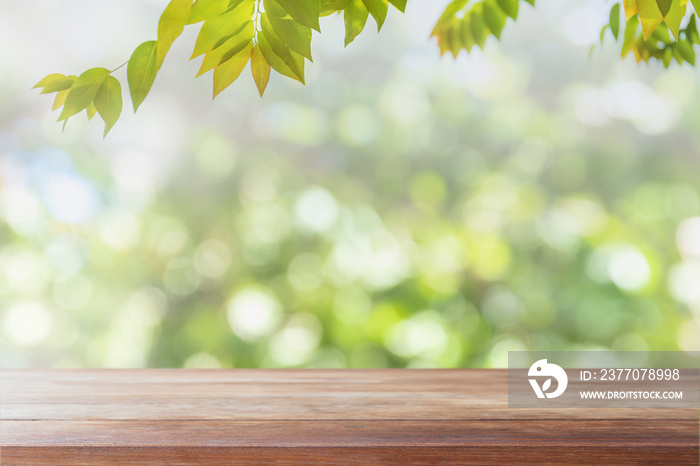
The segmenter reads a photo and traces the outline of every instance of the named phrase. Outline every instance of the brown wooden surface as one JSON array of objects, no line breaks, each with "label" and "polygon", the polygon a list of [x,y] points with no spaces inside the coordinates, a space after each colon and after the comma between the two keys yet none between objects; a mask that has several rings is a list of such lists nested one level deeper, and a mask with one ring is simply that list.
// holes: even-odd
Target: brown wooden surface
[{"label": "brown wooden surface", "polygon": [[541,464],[698,464],[698,410],[626,409],[611,410],[507,409],[507,375],[505,370],[25,370],[4,370],[0,375],[0,456],[3,464],[79,465],[150,464],[324,463],[329,464],[519,464],[531,462]]}]

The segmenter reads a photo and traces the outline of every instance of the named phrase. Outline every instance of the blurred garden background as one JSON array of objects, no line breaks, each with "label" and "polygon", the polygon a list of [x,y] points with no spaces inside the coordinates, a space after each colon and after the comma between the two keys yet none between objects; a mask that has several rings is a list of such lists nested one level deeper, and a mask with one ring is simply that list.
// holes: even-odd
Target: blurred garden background
[{"label": "blurred garden background", "polygon": [[524,4],[518,24],[508,23],[500,44],[490,37],[485,52],[442,57],[429,34],[446,1],[410,0],[405,16],[392,9],[380,35],[370,29],[344,50],[342,18],[328,17],[313,42],[315,62],[307,67],[307,86],[274,75],[262,100],[248,73],[212,102],[210,75],[194,79],[200,60],[188,61],[198,28],[190,26],[174,45],[146,102],[135,116],[127,99],[123,117],[104,141],[101,121],[74,117],[63,131],[50,109],[52,99],[29,88],[52,71],[70,74],[95,66],[114,68],[124,62],[136,45],[155,36],[158,16],[168,1],[0,0],[0,364],[10,367],[505,367],[509,350],[700,350],[700,71],[688,66],[639,65],[619,59],[619,45],[611,41],[588,52],[607,20],[608,1],[538,0],[536,10]]}]

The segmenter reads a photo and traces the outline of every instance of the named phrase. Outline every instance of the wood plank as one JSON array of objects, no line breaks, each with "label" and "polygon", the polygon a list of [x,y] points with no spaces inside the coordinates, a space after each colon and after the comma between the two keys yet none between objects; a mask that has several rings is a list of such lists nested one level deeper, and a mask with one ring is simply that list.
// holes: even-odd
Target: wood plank
[{"label": "wood plank", "polygon": [[506,444],[515,447],[534,446],[549,447],[562,442],[575,443],[579,446],[596,446],[614,438],[616,445],[630,447],[637,445],[674,447],[697,440],[696,421],[679,421],[669,425],[666,421],[648,420],[642,425],[623,420],[581,420],[573,423],[568,420],[526,421],[487,420],[473,421],[261,421],[43,421],[39,431],[36,421],[14,421],[11,431],[3,431],[3,446],[31,445],[36,447],[57,445],[90,446],[106,446],[114,443],[114,433],[119,432],[118,443],[124,447],[185,445],[192,446],[246,447],[294,446],[298,447],[417,446],[477,446]]},{"label": "wood plank", "polygon": [[502,370],[8,370],[0,373],[0,440],[2,464],[235,464],[239,462],[307,464],[313,462],[332,464],[423,463],[464,463],[503,464],[508,462],[549,464],[576,463],[630,464],[673,460],[673,464],[698,464],[698,409],[619,409],[615,410],[507,409],[507,373]]},{"label": "wood plank", "polygon": [[101,466],[158,464],[169,465],[287,464],[294,465],[326,464],[331,465],[379,465],[383,464],[422,465],[457,465],[464,464],[497,465],[526,464],[549,465],[577,464],[582,465],[630,465],[649,464],[698,465],[697,449],[694,453],[672,447],[624,447],[609,445],[598,448],[567,446],[560,445],[544,449],[537,447],[511,447],[507,446],[446,448],[437,447],[315,448],[280,447],[275,449],[241,448],[234,451],[220,447],[150,447],[140,448],[98,447],[87,449],[80,447],[58,448],[48,455],[45,449],[14,449],[3,456],[3,465],[42,465]]},{"label": "wood plank", "polygon": [[7,375],[0,385],[3,419],[70,419],[230,419],[251,420],[258,419],[471,419],[494,418],[516,419],[543,418],[617,418],[696,419],[698,414],[691,410],[652,409],[648,410],[580,410],[509,409],[507,401],[507,374],[505,370],[256,370],[157,370],[110,370],[94,371],[76,370],[32,371],[19,370],[5,371]]}]

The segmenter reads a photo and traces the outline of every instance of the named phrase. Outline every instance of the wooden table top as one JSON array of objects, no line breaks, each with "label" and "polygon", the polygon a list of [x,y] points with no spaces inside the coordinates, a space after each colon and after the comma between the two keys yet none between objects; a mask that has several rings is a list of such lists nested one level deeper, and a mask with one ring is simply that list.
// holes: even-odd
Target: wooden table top
[{"label": "wooden table top", "polygon": [[2,465],[227,464],[249,463],[322,464],[520,464],[530,462],[540,464],[637,464],[642,463],[699,464],[699,426],[697,409],[549,409],[507,409],[507,374],[505,370],[181,370],[159,369],[155,370],[3,370],[0,374],[0,456]]}]

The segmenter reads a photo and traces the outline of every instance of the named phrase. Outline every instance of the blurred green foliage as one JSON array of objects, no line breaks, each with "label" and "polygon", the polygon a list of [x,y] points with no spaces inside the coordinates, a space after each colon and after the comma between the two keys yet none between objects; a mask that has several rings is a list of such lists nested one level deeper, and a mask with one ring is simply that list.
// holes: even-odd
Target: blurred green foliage
[{"label": "blurred green foliage", "polygon": [[211,111],[169,100],[167,84],[155,89],[150,111],[114,130],[109,142],[81,126],[60,135],[40,104],[30,112],[4,115],[0,132],[0,316],[4,366],[105,367],[504,367],[508,350],[660,350],[697,349],[698,327],[693,313],[700,316],[700,194],[697,181],[698,111],[688,104],[696,98],[693,71],[649,73],[638,81],[622,76],[575,77],[581,68],[530,66],[542,57],[538,48],[524,65],[516,46],[511,59],[498,53],[474,56],[462,70],[408,51],[393,61],[397,48],[360,49],[359,54],[335,63],[331,53],[319,53],[322,71],[304,90],[271,80],[265,102],[250,99],[250,88],[214,103]]}]

